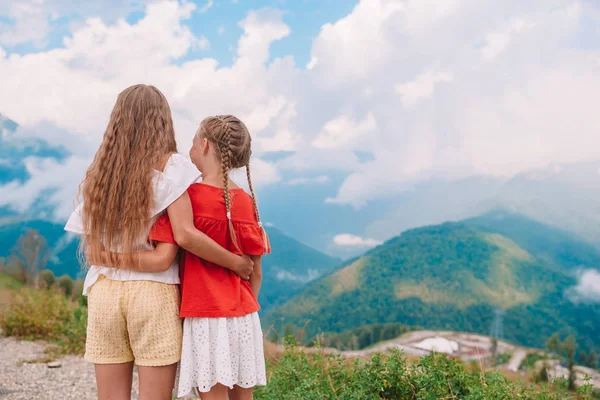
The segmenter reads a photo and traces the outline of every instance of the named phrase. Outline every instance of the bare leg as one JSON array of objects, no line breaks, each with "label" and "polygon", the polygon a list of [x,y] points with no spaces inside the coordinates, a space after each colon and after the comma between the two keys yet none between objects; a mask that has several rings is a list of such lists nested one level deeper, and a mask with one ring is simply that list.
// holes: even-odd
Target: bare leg
[{"label": "bare leg", "polygon": [[253,393],[252,388],[242,388],[236,385],[234,388],[229,390],[229,400],[253,400]]},{"label": "bare leg", "polygon": [[209,392],[200,394],[202,400],[229,400],[229,396],[228,393],[229,389],[225,386],[218,383],[214,386],[213,386]]},{"label": "bare leg", "polygon": [[140,400],[171,400],[174,386],[177,369],[177,363],[166,366],[148,367],[138,366]]},{"label": "bare leg", "polygon": [[95,370],[98,394],[98,400],[130,400],[133,374],[133,365],[132,361],[127,363],[117,364],[95,364]]}]

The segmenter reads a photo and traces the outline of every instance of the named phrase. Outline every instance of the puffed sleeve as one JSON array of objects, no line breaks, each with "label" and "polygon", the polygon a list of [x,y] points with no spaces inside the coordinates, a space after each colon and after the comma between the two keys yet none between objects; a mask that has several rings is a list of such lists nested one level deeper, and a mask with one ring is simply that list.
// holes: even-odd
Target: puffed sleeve
[{"label": "puffed sleeve", "polygon": [[152,209],[151,216],[153,217],[159,214],[182,195],[187,190],[190,185],[194,183],[200,178],[201,174],[189,158],[179,154],[173,154],[169,159],[163,171],[161,172],[156,172],[154,186],[154,204]]},{"label": "puffed sleeve", "polygon": [[174,236],[168,215],[164,214],[156,220],[151,229],[149,235],[149,239],[153,241],[170,243],[173,244],[177,244],[175,241]]},{"label": "puffed sleeve", "polygon": [[271,253],[271,249],[269,239],[267,234],[263,227],[258,224],[252,223],[234,223],[234,228],[236,233],[236,237],[244,254],[248,255],[259,256]]},{"label": "puffed sleeve", "polygon": [[64,228],[66,232],[67,231],[77,234],[83,234],[83,221],[82,217],[83,207],[83,203],[80,203],[70,216]]}]

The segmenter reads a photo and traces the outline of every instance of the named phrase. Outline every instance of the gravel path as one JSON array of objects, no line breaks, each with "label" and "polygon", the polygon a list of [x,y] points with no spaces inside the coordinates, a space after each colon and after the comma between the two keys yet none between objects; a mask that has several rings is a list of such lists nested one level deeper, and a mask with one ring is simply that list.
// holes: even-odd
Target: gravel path
[{"label": "gravel path", "polygon": [[[81,357],[69,356],[56,360],[60,367],[51,369],[47,363],[27,363],[27,361],[41,358],[45,355],[44,351],[46,344],[39,342],[18,341],[13,338],[0,337],[0,400],[53,400],[60,399],[92,400],[96,399],[96,391],[93,365],[88,363]],[[134,377],[134,394],[132,398],[137,399],[137,373]]]}]

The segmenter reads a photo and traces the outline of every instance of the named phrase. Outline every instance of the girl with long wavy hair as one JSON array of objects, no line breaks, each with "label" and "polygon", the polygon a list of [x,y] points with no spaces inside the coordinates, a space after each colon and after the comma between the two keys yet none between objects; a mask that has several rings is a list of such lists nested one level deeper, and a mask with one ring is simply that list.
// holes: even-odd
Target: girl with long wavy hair
[{"label": "girl with long wavy hair", "polygon": [[[157,245],[152,258],[145,258],[144,262],[167,267],[154,268],[150,265],[141,265],[136,253],[154,248],[147,238],[153,224],[161,214],[168,214],[176,243],[182,248],[206,260],[225,266],[247,280],[252,270],[253,261],[246,257],[241,257],[225,249],[194,227],[191,203],[186,189],[201,176],[198,170],[187,158],[178,155],[170,108],[163,94],[153,86],[134,85],[119,94],[102,141],[80,187],[82,201],[65,226],[65,230],[82,235],[81,247],[85,252],[90,266],[85,279],[84,294],[88,296],[88,322],[85,359],[95,364],[98,399],[130,399],[134,363],[138,366],[141,400],[171,399],[177,367],[181,355],[182,327],[179,317],[179,276],[176,246]],[[111,267],[123,264],[130,265],[129,269]]]}]

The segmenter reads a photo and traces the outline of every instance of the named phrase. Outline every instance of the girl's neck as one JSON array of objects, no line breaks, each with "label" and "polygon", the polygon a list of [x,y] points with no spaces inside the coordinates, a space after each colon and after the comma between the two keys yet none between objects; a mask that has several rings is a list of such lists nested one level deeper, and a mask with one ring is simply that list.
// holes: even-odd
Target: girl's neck
[{"label": "girl's neck", "polygon": [[208,162],[205,162],[201,171],[203,180],[205,183],[209,183],[208,180],[211,182],[218,181],[222,182],[223,176],[222,168],[220,163],[212,162],[212,160],[208,160]]},{"label": "girl's neck", "polygon": [[[202,171],[202,182],[209,185],[217,187],[223,188],[223,176],[222,171],[214,171],[208,172]],[[238,188],[238,185],[229,178],[228,181],[229,189]]]}]

